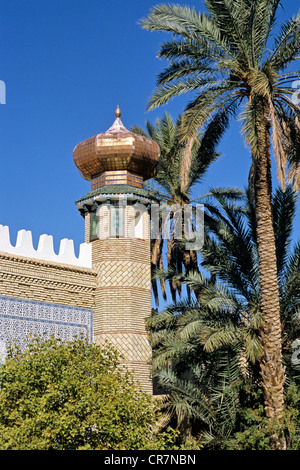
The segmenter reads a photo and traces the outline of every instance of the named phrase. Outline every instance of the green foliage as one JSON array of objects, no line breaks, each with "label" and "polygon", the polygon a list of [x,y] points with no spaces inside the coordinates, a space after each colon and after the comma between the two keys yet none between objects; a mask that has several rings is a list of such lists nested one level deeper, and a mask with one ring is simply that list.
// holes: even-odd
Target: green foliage
[{"label": "green foliage", "polygon": [[293,382],[287,388],[285,394],[285,407],[280,428],[277,421],[272,422],[264,416],[263,398],[261,389],[253,387],[253,383],[247,382],[241,388],[242,406],[239,411],[239,430],[225,444],[225,450],[272,450],[272,443],[270,437],[273,434],[277,434],[282,430],[286,437],[289,450],[299,450],[300,446],[299,409],[300,392],[298,386]]},{"label": "green foliage", "polygon": [[285,431],[287,438],[288,448],[291,450],[300,450],[300,428],[299,424],[300,408],[300,392],[299,385],[294,381],[288,385],[286,392],[285,400],[286,404],[284,414],[284,421]]},{"label": "green foliage", "polygon": [[170,432],[162,436],[157,435],[154,430],[157,417],[151,397],[136,386],[131,375],[125,368],[121,367],[119,354],[107,344],[103,348],[80,339],[73,342],[63,342],[52,338],[45,340],[34,338],[23,352],[18,346],[11,347],[5,362],[0,371],[0,450],[52,450],[103,449],[125,450],[152,448],[164,448],[166,441],[172,441],[177,437]]},{"label": "green foliage", "polygon": [[[211,195],[218,203],[207,204],[206,231],[206,241],[201,253],[205,274],[182,274],[182,281],[192,287],[197,300],[184,299],[171,305],[162,312],[154,311],[150,323],[153,352],[153,365],[158,383],[170,397],[163,407],[171,418],[172,425],[181,428],[183,438],[190,433],[200,439],[201,444],[210,449],[267,449],[271,446],[270,433],[277,430],[276,423],[269,423],[264,414],[262,392],[260,388],[259,359],[261,350],[258,331],[261,322],[258,259],[254,209],[248,192],[238,199],[214,190]],[[297,421],[299,400],[296,396],[299,385],[299,367],[291,363],[293,341],[300,337],[299,310],[300,267],[299,258],[299,243],[292,244],[291,234],[297,197],[289,186],[284,193],[280,188],[274,193],[273,201],[280,294],[280,302],[283,331],[283,352],[286,370],[286,406],[282,425],[287,437],[289,448],[299,448]]]},{"label": "green foliage", "polygon": [[271,432],[271,428],[269,420],[265,417],[264,410],[262,393],[261,388],[257,390],[253,388],[251,383],[249,384],[244,384],[240,392],[244,400],[243,407],[240,408],[239,413],[239,431],[234,434],[234,436],[225,443],[225,448],[229,450],[271,450],[271,442],[270,438]]},{"label": "green foliage", "polygon": [[216,151],[217,146],[225,127],[225,119],[220,118],[211,121],[203,133],[199,133],[189,144],[183,141],[180,134],[181,116],[179,116],[175,122],[167,112],[162,117],[157,119],[154,125],[146,120],[146,131],[136,126],[130,130],[143,136],[147,135],[157,142],[160,148],[159,170],[156,176],[147,183],[148,189],[161,201],[177,214],[170,214],[170,237],[165,237],[168,221],[163,222],[163,217],[160,217],[158,237],[152,241],[152,289],[157,305],[159,304],[158,287],[158,281],[160,281],[161,292],[164,298],[167,298],[167,284],[169,284],[170,292],[174,301],[179,293],[181,296],[181,286],[180,281],[168,281],[164,269],[166,267],[178,272],[193,270],[197,270],[197,252],[185,250],[185,236],[182,232],[182,237],[175,236],[175,227],[178,214],[181,218],[184,204],[192,204],[196,201],[191,201],[193,187],[203,179],[209,167],[220,156]]},{"label": "green foliage", "polygon": [[[205,221],[209,226],[202,254],[205,259],[205,267],[210,273],[209,283],[202,279],[198,272],[182,276],[180,280],[194,289],[199,306],[181,306],[173,308],[174,321],[168,311],[155,320],[153,338],[156,364],[159,370],[164,362],[167,370],[158,372],[166,389],[171,391],[176,404],[177,419],[184,424],[183,411],[186,419],[196,418],[199,406],[191,405],[193,395],[197,399],[205,393],[205,403],[224,425],[216,420],[214,424],[215,437],[211,440],[222,442],[233,433],[239,415],[246,428],[237,430],[241,446],[268,448],[269,443],[265,433],[265,421],[256,410],[232,415],[233,423],[222,421],[226,413],[217,414],[216,411],[228,391],[234,400],[237,392],[232,385],[229,371],[237,356],[233,356],[223,388],[218,367],[210,381],[210,389],[204,378],[204,374],[195,376],[195,371],[202,367],[206,372],[213,362],[237,350],[244,363],[244,373],[252,378],[253,383],[264,381],[267,402],[272,404],[272,393],[277,393],[269,374],[258,375],[258,366],[264,356],[273,364],[271,357],[281,357],[280,345],[271,354],[261,332],[262,321],[267,321],[266,311],[271,310],[270,298],[264,292],[275,292],[279,287],[280,305],[266,329],[270,331],[277,324],[276,338],[281,336],[280,321],[283,329],[282,344],[285,364],[290,359],[291,343],[299,334],[299,243],[289,255],[291,224],[295,201],[288,184],[293,184],[295,190],[300,188],[299,144],[300,140],[300,107],[290,99],[294,92],[292,84],[299,76],[299,69],[286,73],[287,67],[292,67],[300,52],[300,14],[286,21],[277,32],[274,28],[280,4],[279,0],[204,0],[206,12],[198,12],[196,8],[172,4],[155,5],[141,22],[143,29],[168,33],[171,39],[161,44],[158,56],[168,63],[158,77],[157,86],[148,104],[148,110],[164,105],[177,96],[188,93],[191,99],[184,111],[180,124],[181,141],[188,142],[212,122],[218,122],[222,133],[228,128],[230,117],[241,120],[245,143],[251,149],[252,163],[249,176],[249,205],[238,210],[219,197],[221,211],[214,210]],[[269,170],[271,162],[271,148],[276,161],[278,179],[286,194],[276,194],[273,204],[280,204],[280,210],[274,206],[274,218],[270,209],[272,178]],[[267,245],[276,250],[277,260],[269,258],[267,269],[261,259]],[[269,272],[279,275],[271,281],[267,289],[260,289],[260,285],[269,281]],[[290,364],[286,369],[289,381],[296,374]],[[275,244],[268,224],[274,219]],[[216,297],[224,299],[222,307],[217,307]],[[202,429],[212,424],[201,420]],[[262,207],[269,213],[262,216]],[[254,431],[247,435],[246,427]],[[245,407],[237,397],[240,408]],[[280,365],[279,380],[283,373]],[[279,370],[276,363],[273,370]]]},{"label": "green foliage", "polygon": [[148,104],[148,110],[166,104],[176,96],[187,93],[192,97],[183,114],[181,130],[185,137],[191,137],[212,119],[222,119],[224,127],[228,127],[228,120],[231,116],[238,117],[243,123],[243,132],[246,143],[251,149],[252,156],[258,158],[261,142],[259,133],[265,119],[270,122],[272,129],[272,144],[277,166],[279,180],[284,188],[286,176],[285,172],[288,160],[290,164],[288,179],[298,187],[300,170],[299,155],[299,125],[300,107],[290,99],[294,92],[292,82],[298,79],[300,71],[296,70],[287,73],[287,68],[292,66],[299,56],[300,46],[300,12],[296,17],[288,19],[275,31],[278,9],[280,4],[278,0],[243,1],[239,0],[205,0],[206,12],[198,12],[195,8],[173,4],[162,4],[154,6],[146,17],[139,21],[142,27],[150,31],[158,31],[170,34],[171,38],[160,46],[159,57],[168,63],[158,77],[157,86]]}]

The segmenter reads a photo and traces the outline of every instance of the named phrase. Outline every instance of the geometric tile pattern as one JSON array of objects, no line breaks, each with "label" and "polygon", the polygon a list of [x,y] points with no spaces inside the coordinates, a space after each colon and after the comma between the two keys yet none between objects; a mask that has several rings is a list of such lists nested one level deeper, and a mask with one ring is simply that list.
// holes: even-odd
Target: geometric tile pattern
[{"label": "geometric tile pattern", "polygon": [[71,341],[80,336],[87,338],[89,342],[92,342],[93,336],[93,313],[91,309],[27,300],[8,297],[0,296],[0,349],[12,341],[26,344],[26,339],[29,335],[34,336],[42,336],[47,337],[52,335],[65,341]]}]

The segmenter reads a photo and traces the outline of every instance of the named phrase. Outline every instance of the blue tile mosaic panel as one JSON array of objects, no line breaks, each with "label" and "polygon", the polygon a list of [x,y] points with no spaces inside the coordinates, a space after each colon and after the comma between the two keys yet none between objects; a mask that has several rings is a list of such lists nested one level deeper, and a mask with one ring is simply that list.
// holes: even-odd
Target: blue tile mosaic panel
[{"label": "blue tile mosaic panel", "polygon": [[65,341],[71,341],[80,336],[87,338],[91,343],[93,336],[93,313],[91,309],[75,307],[57,304],[47,303],[37,301],[20,299],[0,296],[0,363],[5,352],[6,346],[10,341],[26,341],[27,336],[50,336],[52,335]]}]

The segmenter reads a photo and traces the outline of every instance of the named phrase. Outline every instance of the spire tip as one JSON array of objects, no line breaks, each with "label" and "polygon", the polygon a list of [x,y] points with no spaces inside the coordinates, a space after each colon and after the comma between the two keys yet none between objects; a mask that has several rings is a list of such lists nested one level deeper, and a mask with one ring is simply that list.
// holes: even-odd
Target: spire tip
[{"label": "spire tip", "polygon": [[118,104],[115,112],[115,115],[118,119],[121,115],[121,112],[119,106]]}]

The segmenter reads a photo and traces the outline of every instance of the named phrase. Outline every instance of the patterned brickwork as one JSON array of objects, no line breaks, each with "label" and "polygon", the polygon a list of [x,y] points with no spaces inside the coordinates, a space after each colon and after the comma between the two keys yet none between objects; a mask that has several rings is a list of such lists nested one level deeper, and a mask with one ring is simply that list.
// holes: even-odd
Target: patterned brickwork
[{"label": "patterned brickwork", "polygon": [[30,259],[22,257],[0,253],[0,295],[44,302],[50,302],[87,308],[94,308],[96,280],[96,273],[92,270]]},{"label": "patterned brickwork", "polygon": [[95,264],[102,261],[113,260],[119,261],[121,260],[142,262],[149,265],[150,270],[150,245],[149,240],[129,239],[107,239],[105,240],[97,240],[93,242],[92,256],[93,262],[93,267],[95,270]]},{"label": "patterned brickwork", "polygon": [[[94,325],[94,341],[100,345],[106,340],[113,344],[123,356],[123,361],[135,374],[136,378],[141,384],[142,388],[152,394],[151,361],[151,348],[145,326],[146,318],[151,314],[151,282],[150,259],[150,245],[149,240],[133,238],[108,238],[92,241],[92,247],[93,269],[98,273],[95,294]],[[127,215],[133,215],[132,208],[127,211]],[[148,213],[143,216],[148,218]]]},{"label": "patterned brickwork", "polygon": [[149,261],[150,257],[150,252],[147,241],[132,239],[110,239],[106,240],[96,240],[93,244],[93,267],[98,272],[97,284],[95,293],[96,299],[94,322],[95,335],[111,329],[112,326],[120,324],[133,328],[140,331],[145,331],[145,319],[151,310],[150,265]]},{"label": "patterned brickwork", "polygon": [[106,341],[113,345],[120,353],[123,357],[122,363],[130,370],[133,372],[136,382],[140,384],[141,388],[151,394],[153,393],[153,389],[151,371],[151,350],[149,347],[148,335],[144,334],[140,334],[138,335],[131,332],[114,332],[95,336],[94,341],[96,344],[103,345]]},{"label": "patterned brickwork", "polygon": [[101,288],[96,290],[97,305],[101,308],[95,308],[94,326],[95,334],[100,334],[105,331],[120,330],[120,328],[126,330],[130,329],[139,332],[143,332],[145,329],[145,320],[149,314],[149,307],[151,310],[151,298],[149,301],[149,292],[134,290],[132,288],[126,289],[118,287],[116,287],[109,289]]},{"label": "patterned brickwork", "polygon": [[121,332],[115,331],[117,332],[107,333],[100,336],[102,337],[96,340],[101,343],[108,341],[112,344],[119,350],[120,354],[124,356],[125,360],[135,363],[140,363],[149,364],[151,358],[151,354],[149,354],[148,341],[148,337],[146,333],[142,334],[138,334],[128,331]]},{"label": "patterned brickwork", "polygon": [[99,283],[107,288],[115,286],[132,287],[144,289],[149,289],[150,275],[148,264],[143,263],[130,260],[107,260],[109,261],[104,261],[98,264],[99,274]]}]

